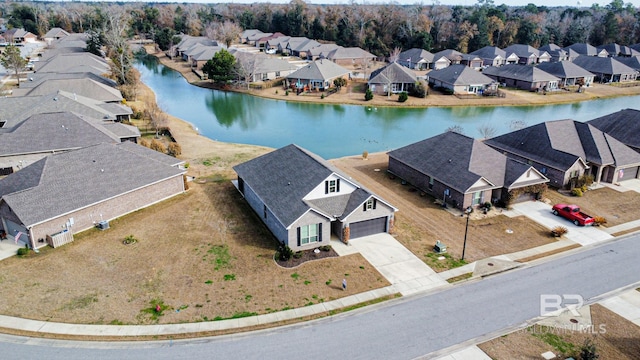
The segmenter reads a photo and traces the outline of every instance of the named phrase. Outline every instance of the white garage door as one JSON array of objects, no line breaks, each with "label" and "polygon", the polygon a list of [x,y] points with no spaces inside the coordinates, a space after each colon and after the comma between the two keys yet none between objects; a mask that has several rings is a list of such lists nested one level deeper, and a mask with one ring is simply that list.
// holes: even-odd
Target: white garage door
[{"label": "white garage door", "polygon": [[350,239],[386,232],[387,217],[378,218],[357,222],[350,224]]}]

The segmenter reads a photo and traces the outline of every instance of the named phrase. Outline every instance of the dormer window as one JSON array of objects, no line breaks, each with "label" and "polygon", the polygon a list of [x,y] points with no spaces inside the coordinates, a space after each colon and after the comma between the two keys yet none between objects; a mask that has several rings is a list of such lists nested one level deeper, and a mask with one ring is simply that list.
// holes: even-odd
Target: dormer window
[{"label": "dormer window", "polygon": [[364,211],[372,210],[376,209],[376,199],[372,198],[371,198],[365,202],[364,205]]},{"label": "dormer window", "polygon": [[334,193],[336,193],[340,191],[340,181],[339,179],[335,179],[333,180],[329,180],[325,181],[325,194]]}]

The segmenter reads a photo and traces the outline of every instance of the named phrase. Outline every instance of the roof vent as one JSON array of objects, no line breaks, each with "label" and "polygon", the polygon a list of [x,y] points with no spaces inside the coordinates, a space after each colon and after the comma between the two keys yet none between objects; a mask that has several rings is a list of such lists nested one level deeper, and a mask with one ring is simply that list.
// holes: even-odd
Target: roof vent
[{"label": "roof vent", "polygon": [[451,163],[452,161],[452,159],[449,159],[448,162]]}]

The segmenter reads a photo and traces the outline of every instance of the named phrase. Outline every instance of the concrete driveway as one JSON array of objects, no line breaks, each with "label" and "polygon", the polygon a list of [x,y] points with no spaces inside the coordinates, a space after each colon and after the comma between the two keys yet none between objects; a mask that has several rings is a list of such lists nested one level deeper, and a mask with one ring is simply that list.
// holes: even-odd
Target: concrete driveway
[{"label": "concrete driveway", "polygon": [[348,246],[332,244],[335,250],[341,255],[358,252],[372,265],[403,295],[407,295],[449,285],[445,280],[401,244],[393,236],[383,233],[350,240]]},{"label": "concrete driveway", "polygon": [[564,237],[577,243],[583,246],[590,245],[613,238],[614,237],[597,227],[589,226],[585,227],[577,226],[568,220],[558,216],[552,215],[551,210],[552,206],[538,201],[528,201],[513,205],[512,210],[505,211],[504,214],[511,217],[523,215],[544,226],[549,229],[559,226],[566,227],[569,231]]}]

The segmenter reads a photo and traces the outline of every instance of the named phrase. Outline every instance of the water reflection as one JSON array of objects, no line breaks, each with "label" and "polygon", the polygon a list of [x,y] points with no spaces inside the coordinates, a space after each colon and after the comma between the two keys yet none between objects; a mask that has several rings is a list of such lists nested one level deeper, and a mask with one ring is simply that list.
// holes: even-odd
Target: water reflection
[{"label": "water reflection", "polygon": [[155,58],[147,57],[136,64],[144,83],[154,90],[159,104],[168,112],[193,124],[204,136],[221,141],[281,147],[294,142],[326,158],[360,154],[365,150],[372,152],[391,150],[441,133],[451,126],[460,126],[466,135],[477,138],[481,137],[479,127],[488,125],[499,135],[510,131],[510,124],[516,121],[530,126],[544,121],[569,118],[584,121],[626,108],[631,104],[639,103],[640,96],[597,100],[572,104],[539,106],[480,107],[476,106],[447,108],[379,107],[366,105],[315,104],[274,100],[201,88],[188,84],[179,73],[158,64]]}]

